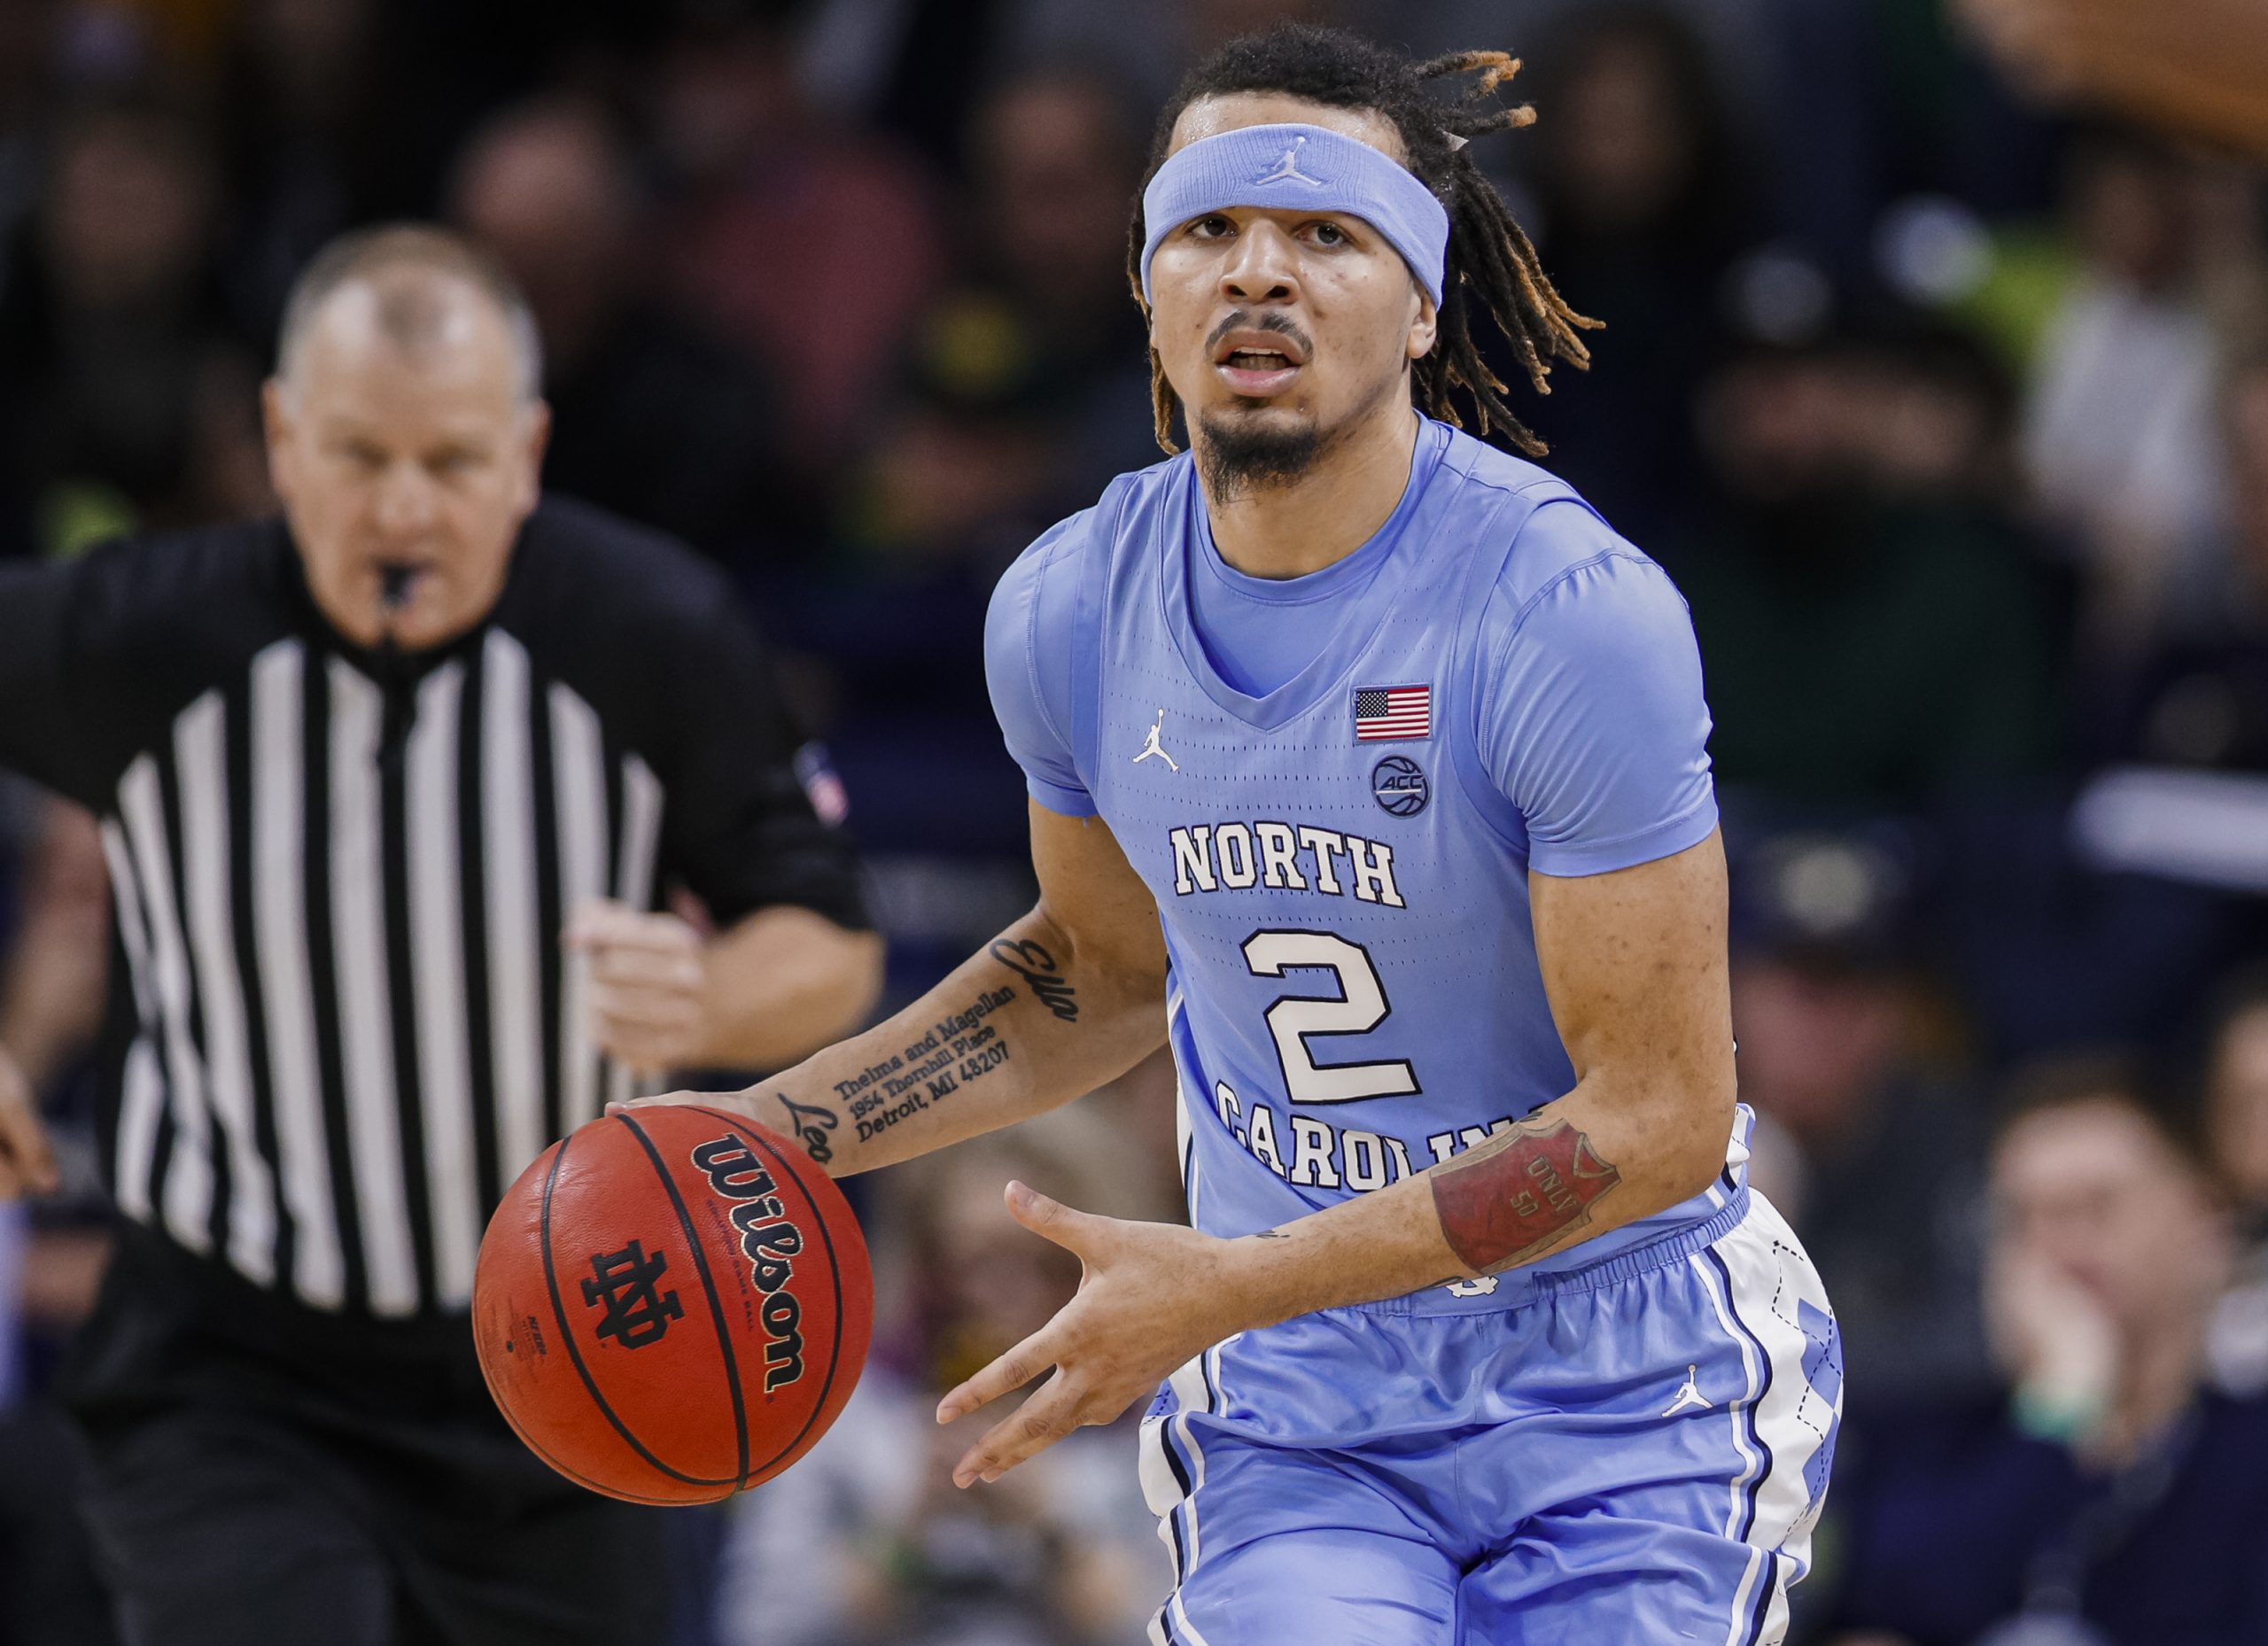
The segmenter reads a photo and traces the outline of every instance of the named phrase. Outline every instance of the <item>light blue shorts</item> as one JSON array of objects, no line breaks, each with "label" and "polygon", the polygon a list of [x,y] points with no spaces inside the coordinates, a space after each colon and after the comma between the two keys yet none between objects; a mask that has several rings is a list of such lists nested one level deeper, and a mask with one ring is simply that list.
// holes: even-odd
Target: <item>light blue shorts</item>
[{"label": "light blue shorts", "polygon": [[1499,1277],[1493,1293],[1458,1299],[1440,1289],[1371,1306],[1321,1312],[1231,1339],[1184,1366],[1164,1386],[1142,1427],[1142,1485],[1175,1559],[1177,1585],[1150,1629],[1160,1646],[1582,1646],[1674,1641],[1744,1646],[1779,1642],[1787,1626],[1786,1588],[1805,1574],[1841,1409],[1841,1346],[1823,1285],[1794,1235],[1768,1201],[1744,1188],[1713,1217],[1584,1269]]}]

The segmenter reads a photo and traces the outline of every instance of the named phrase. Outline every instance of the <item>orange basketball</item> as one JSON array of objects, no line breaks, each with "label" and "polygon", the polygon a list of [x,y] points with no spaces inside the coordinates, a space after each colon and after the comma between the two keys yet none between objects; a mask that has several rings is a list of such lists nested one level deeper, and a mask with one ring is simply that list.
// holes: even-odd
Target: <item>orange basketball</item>
[{"label": "orange basketball", "polygon": [[838,1416],[862,1371],[873,1322],[872,1272],[861,1232],[839,1189],[781,1135],[716,1108],[656,1106],[610,1115],[586,1124],[540,1156],[513,1184],[491,1220],[479,1253],[471,1316],[480,1364],[493,1396],[522,1440],[556,1471],[592,1489],[635,1502],[712,1502],[769,1479],[802,1456]]}]

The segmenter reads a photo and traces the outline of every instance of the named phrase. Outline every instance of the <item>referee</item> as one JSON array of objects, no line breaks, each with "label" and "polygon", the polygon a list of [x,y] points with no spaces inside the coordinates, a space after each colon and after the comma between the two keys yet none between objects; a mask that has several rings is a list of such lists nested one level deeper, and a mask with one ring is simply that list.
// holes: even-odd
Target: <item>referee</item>
[{"label": "referee", "polygon": [[[264,407],[280,519],[125,543],[64,566],[0,571],[0,761],[97,812],[114,884],[118,949],[104,1054],[104,1153],[124,1226],[114,1266],[65,1384],[93,1459],[88,1510],[131,1646],[651,1642],[667,1632],[670,1585],[653,1556],[656,1518],[567,1486],[509,1433],[481,1386],[464,1317],[482,1227],[507,1184],[546,1145],[653,1069],[789,1062],[853,1026],[873,1002],[881,965],[846,842],[814,813],[764,656],[723,578],[675,542],[538,492],[547,424],[535,328],[507,276],[463,241],[423,227],[351,235],[318,256],[291,296]],[[52,1176],[20,1091],[0,1073],[0,1195]],[[676,886],[705,905],[714,936],[652,908]]]}]

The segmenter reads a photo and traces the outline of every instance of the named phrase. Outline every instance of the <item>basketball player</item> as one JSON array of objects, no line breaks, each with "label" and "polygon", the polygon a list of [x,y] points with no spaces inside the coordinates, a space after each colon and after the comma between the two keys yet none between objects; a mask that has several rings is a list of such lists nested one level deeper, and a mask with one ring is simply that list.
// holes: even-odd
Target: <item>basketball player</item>
[{"label": "basketball player", "polygon": [[[1085,1262],[1081,1291],[1048,1325],[944,1398],[941,1422],[1054,1374],[958,1464],[956,1482],[991,1481],[1079,1425],[1108,1422],[1163,1380],[1144,1428],[1142,1478],[1178,1570],[1151,1638],[1170,1642],[1778,1641],[1823,1493],[1840,1402],[1840,1349],[1822,1285],[1783,1219],[1744,1184],[1749,1116],[1736,1105],[1725,952],[1725,873],[1705,743],[1709,726],[1689,619],[1671,583],[1560,481],[1452,427],[1452,400],[1533,450],[1475,343],[1488,320],[1540,390],[1549,361],[1585,359],[1578,328],[1465,145],[1531,118],[1487,96],[1518,66],[1495,52],[1417,66],[1342,33],[1287,27],[1231,43],[1196,69],[1164,114],[1131,269],[1149,318],[1160,438],[1181,412],[1192,451],[1127,477],[1029,548],[994,596],[987,643],[997,711],[1029,779],[1039,905],[920,1004],[734,1099],[838,1175],[888,1164],[1064,1103],[1169,1042],[1178,1068],[1191,1229],[1109,1221],[1008,1185],[1010,1213]],[[1477,70],[1472,96],[1437,100],[1428,82]]]}]

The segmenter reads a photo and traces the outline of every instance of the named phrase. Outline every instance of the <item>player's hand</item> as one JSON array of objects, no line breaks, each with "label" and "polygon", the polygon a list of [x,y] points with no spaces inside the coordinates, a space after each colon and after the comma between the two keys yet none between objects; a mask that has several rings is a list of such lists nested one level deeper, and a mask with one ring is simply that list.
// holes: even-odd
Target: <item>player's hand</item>
[{"label": "player's hand", "polygon": [[593,1037],[600,1050],[636,1072],[656,1073],[700,1063],[708,1044],[711,1018],[708,969],[703,940],[693,926],[674,914],[641,912],[611,900],[594,900],[579,906],[563,941],[588,957],[590,982],[588,998]]},{"label": "player's hand", "polygon": [[31,1087],[11,1058],[0,1051],[0,1201],[8,1201],[27,1194],[53,1192],[61,1181],[54,1156],[35,1107]]},{"label": "player's hand", "polygon": [[1041,1329],[946,1395],[936,1410],[940,1424],[951,1423],[1055,1368],[1054,1375],[1014,1414],[997,1425],[961,1457],[952,1474],[957,1487],[993,1480],[1083,1425],[1109,1424],[1192,1356],[1238,1330],[1221,1257],[1230,1243],[1181,1226],[1117,1220],[1073,1210],[1013,1181],[1006,1189],[1006,1207],[1019,1223],[1081,1257],[1084,1269],[1077,1293]]}]

